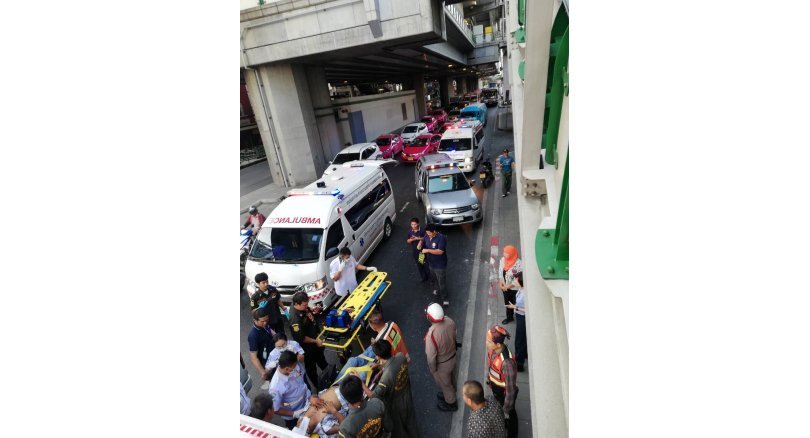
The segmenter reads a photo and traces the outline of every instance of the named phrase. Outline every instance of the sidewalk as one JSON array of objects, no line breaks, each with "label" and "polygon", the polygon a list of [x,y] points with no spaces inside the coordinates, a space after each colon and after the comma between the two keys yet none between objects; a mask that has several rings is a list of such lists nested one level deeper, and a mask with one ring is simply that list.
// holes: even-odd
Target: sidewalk
[{"label": "sidewalk", "polygon": [[[506,311],[503,300],[503,296],[499,286],[499,265],[503,247],[508,245],[512,245],[518,248],[519,258],[528,249],[520,248],[520,237],[518,227],[509,225],[518,223],[518,217],[515,182],[513,181],[512,194],[505,198],[501,198],[501,174],[497,172],[495,181],[491,187],[494,197],[493,210],[497,212],[493,221],[490,253],[490,282],[487,303],[487,329],[494,324],[500,324],[506,317]],[[529,378],[532,362],[527,358],[524,372],[517,372],[517,384],[519,391],[515,405],[519,422],[518,431],[518,437],[532,437],[531,418],[531,408]],[[516,322],[511,322],[505,326],[511,337],[506,343],[511,352],[515,354]]]}]

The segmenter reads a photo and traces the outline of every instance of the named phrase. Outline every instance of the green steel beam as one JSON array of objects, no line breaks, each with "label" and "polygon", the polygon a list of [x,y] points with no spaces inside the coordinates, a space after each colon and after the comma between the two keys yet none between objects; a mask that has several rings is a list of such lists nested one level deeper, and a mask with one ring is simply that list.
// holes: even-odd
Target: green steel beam
[{"label": "green steel beam", "polygon": [[568,159],[566,159],[563,181],[560,193],[560,200],[557,217],[556,227],[552,229],[538,229],[535,240],[535,252],[538,268],[544,279],[569,279],[569,239],[568,184]]}]

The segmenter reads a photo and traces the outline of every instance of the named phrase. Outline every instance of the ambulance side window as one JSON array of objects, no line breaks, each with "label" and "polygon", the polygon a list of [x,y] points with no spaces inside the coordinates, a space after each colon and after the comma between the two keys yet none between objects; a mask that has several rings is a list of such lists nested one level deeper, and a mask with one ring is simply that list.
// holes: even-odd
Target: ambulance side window
[{"label": "ambulance side window", "polygon": [[338,220],[331,225],[327,233],[324,256],[330,248],[338,248],[338,246],[344,238],[344,234],[342,224],[340,220]]},{"label": "ambulance side window", "polygon": [[484,130],[482,129],[480,129],[475,135],[476,142],[475,147],[476,148],[478,148],[484,136]]}]

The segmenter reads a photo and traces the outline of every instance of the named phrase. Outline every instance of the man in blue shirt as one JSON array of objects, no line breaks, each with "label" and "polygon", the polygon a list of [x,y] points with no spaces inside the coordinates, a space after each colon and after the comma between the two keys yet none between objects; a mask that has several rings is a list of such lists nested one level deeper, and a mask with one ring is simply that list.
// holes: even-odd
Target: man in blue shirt
[{"label": "man in blue shirt", "polygon": [[297,422],[296,417],[300,416],[300,412],[304,408],[311,394],[304,377],[305,373],[304,367],[299,363],[296,354],[290,351],[284,351],[279,358],[277,371],[270,382],[269,394],[273,397],[273,411],[284,420],[288,429],[294,428]]},{"label": "man in blue shirt", "polygon": [[509,154],[508,149],[504,149],[502,155],[498,159],[498,163],[500,164],[502,177],[502,197],[505,197],[510,194],[512,174],[513,172],[513,164],[515,160]]},{"label": "man in blue shirt", "polygon": [[446,271],[447,265],[446,244],[446,240],[445,236],[437,232],[435,224],[427,224],[425,228],[426,235],[420,246],[422,253],[426,255],[426,263],[429,267],[435,288],[433,294],[439,296],[445,306],[449,306],[449,301],[446,289]]},{"label": "man in blue shirt", "polygon": [[275,334],[268,325],[269,317],[269,310],[265,308],[258,308],[252,311],[253,325],[250,330],[247,337],[250,355],[250,360],[264,380],[269,377],[269,373],[265,368],[268,355],[273,348],[273,344],[272,339]]}]

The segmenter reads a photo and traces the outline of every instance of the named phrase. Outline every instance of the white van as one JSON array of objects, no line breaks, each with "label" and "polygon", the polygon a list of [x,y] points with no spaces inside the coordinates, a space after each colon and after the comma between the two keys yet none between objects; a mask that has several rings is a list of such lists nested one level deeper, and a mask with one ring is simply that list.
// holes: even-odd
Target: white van
[{"label": "white van", "polygon": [[326,309],[336,298],[333,281],[329,276],[329,264],[337,255],[340,248],[348,246],[359,264],[363,264],[380,242],[390,237],[396,214],[394,195],[388,178],[381,165],[396,162],[392,160],[381,160],[374,162],[366,161],[345,163],[330,174],[303,188],[290,190],[287,197],[269,214],[249,252],[245,267],[247,279],[246,291],[250,296],[256,291],[255,274],[262,272],[268,273],[270,284],[279,290],[283,303],[289,303],[296,290],[300,288],[308,293],[311,307],[321,305]]},{"label": "white van", "polygon": [[459,168],[464,172],[470,172],[474,170],[484,155],[485,141],[486,143],[485,131],[481,122],[474,120],[468,120],[463,122],[459,122],[444,132],[439,146],[437,152],[447,154],[457,162]]}]

